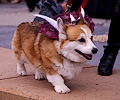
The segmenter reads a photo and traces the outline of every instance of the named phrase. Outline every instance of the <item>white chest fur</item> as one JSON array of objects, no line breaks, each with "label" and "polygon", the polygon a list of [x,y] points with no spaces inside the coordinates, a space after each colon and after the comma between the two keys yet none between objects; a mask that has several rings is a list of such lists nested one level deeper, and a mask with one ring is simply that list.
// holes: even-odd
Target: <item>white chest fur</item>
[{"label": "white chest fur", "polygon": [[66,79],[71,79],[78,75],[82,70],[83,64],[85,63],[78,63],[72,62],[65,58],[63,58],[63,66],[59,67],[58,72],[60,74]]}]

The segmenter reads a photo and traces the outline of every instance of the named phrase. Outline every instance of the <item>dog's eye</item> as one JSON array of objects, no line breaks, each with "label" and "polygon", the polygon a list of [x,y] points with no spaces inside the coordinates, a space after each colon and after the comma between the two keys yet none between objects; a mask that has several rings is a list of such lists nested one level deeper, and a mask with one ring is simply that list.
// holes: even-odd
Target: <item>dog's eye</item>
[{"label": "dog's eye", "polygon": [[93,36],[91,36],[91,40],[93,40]]},{"label": "dog's eye", "polygon": [[85,43],[85,39],[83,38],[79,39],[78,41],[83,43],[84,41]]}]

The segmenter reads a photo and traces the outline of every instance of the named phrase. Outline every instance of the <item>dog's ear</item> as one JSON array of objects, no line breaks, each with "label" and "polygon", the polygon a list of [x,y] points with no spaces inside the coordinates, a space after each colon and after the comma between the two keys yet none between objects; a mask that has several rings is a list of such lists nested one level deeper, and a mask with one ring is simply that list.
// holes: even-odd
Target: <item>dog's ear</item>
[{"label": "dog's ear", "polygon": [[80,18],[76,23],[76,25],[81,25],[86,24],[86,22],[81,12],[78,14],[80,14]]},{"label": "dog's ear", "polygon": [[59,16],[57,19],[58,30],[59,32],[59,41],[61,39],[65,39],[63,40],[67,39],[67,36],[66,31],[67,27],[63,22],[63,21]]}]

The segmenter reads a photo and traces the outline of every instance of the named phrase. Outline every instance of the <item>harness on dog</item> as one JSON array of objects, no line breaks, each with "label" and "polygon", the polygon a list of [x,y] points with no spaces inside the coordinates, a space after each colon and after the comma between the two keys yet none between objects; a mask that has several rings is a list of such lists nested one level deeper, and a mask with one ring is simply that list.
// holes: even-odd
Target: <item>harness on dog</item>
[{"label": "harness on dog", "polygon": [[[65,24],[72,24],[70,23],[74,24],[78,21],[80,16],[79,17],[79,12],[81,12],[81,7],[84,8],[88,1],[89,0],[83,0],[83,1],[80,7],[77,12],[73,11],[74,12],[67,12],[60,14],[57,15],[52,18],[52,19],[57,20],[58,17],[60,17],[63,21]],[[58,39],[56,40],[60,39],[58,37],[58,30],[52,26],[49,22],[45,21],[44,20],[43,24],[40,24],[39,29],[39,33],[41,33],[43,35],[52,39]],[[94,30],[94,24],[92,20],[92,18],[91,18],[87,15],[84,17],[86,21],[88,24],[88,25],[93,33]],[[72,0],[68,0],[67,4],[68,8],[69,9],[70,9]],[[71,18],[71,16],[73,17],[75,18]]]}]

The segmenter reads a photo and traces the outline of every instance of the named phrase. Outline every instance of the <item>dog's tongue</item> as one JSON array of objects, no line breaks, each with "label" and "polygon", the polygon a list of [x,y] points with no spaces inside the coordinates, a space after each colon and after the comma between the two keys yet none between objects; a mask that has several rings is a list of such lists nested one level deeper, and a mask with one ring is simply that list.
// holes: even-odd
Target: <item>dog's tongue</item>
[{"label": "dog's tongue", "polygon": [[84,54],[90,61],[92,59],[92,55],[88,54]]}]

